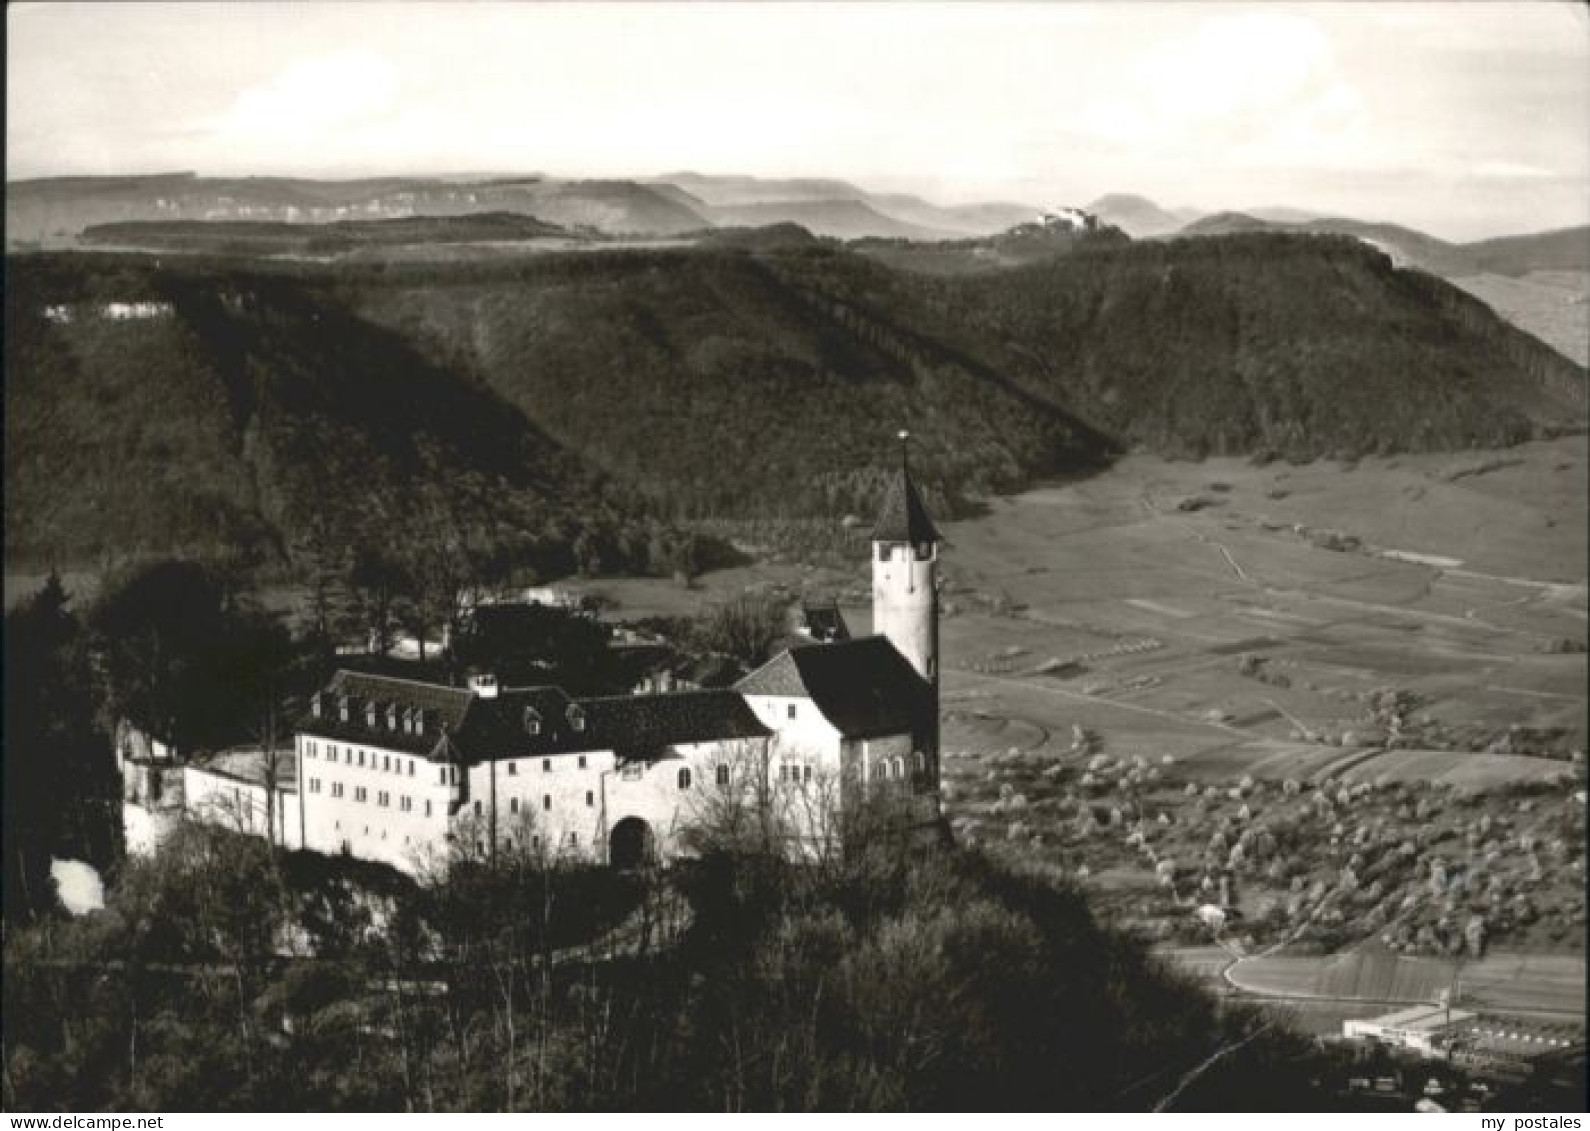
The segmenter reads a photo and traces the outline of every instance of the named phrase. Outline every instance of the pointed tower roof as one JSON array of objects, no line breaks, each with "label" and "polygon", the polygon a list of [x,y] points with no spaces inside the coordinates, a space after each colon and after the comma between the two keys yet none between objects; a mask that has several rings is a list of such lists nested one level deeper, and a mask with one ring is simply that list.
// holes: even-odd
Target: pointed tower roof
[{"label": "pointed tower roof", "polygon": [[901,431],[902,457],[900,470],[888,489],[872,537],[874,542],[942,542],[942,537],[936,529],[909,472],[907,449],[910,434]]}]

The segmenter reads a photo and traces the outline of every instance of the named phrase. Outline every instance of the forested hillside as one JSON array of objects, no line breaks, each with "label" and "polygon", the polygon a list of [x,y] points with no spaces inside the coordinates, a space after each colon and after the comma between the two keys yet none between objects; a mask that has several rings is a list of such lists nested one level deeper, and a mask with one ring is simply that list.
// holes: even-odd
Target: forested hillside
[{"label": "forested hillside", "polygon": [[984,279],[939,286],[928,303],[934,317],[965,328],[985,362],[1067,407],[1117,441],[1171,455],[1270,453],[1301,461],[1319,456],[1507,445],[1561,427],[1583,426],[1586,402],[1585,371],[1457,289],[1423,272],[1395,270],[1386,256],[1350,237],[1253,234],[1170,243],[1141,243],[1107,253],[1088,252]]},{"label": "forested hillside", "polygon": [[1256,235],[1086,248],[1028,267],[951,278],[903,272],[790,229],[677,249],[586,252],[433,264],[277,263],[98,255],[14,257],[8,286],[7,415],[8,560],[91,562],[106,553],[228,551],[279,563],[367,543],[466,545],[488,559],[537,570],[671,568],[657,518],[868,515],[903,426],[920,438],[919,467],[935,508],[953,515],[975,496],[1019,488],[1040,476],[1095,467],[1132,445],[1166,454],[1253,453],[1293,458],[1501,445],[1585,423],[1585,372],[1467,296],[1348,237]]},{"label": "forested hillside", "polygon": [[646,568],[651,528],[631,497],[613,490],[470,375],[467,363],[445,366],[424,357],[399,335],[352,316],[294,279],[191,265],[164,271],[143,261],[67,259],[16,262],[7,285],[6,420],[7,553],[9,561],[86,562],[146,553],[230,557],[249,565],[277,565],[364,548],[435,543],[555,574],[573,569],[579,537],[616,567]]}]

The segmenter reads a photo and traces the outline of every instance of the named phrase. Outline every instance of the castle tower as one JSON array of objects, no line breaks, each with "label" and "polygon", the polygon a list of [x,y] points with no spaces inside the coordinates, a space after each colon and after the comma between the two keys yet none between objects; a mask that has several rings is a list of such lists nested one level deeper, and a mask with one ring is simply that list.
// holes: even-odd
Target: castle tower
[{"label": "castle tower", "polygon": [[927,739],[931,758],[937,762],[939,663],[937,567],[938,549],[941,539],[910,476],[908,456],[909,433],[901,431],[901,469],[888,490],[873,535],[873,632],[887,637],[931,687],[932,719]]}]

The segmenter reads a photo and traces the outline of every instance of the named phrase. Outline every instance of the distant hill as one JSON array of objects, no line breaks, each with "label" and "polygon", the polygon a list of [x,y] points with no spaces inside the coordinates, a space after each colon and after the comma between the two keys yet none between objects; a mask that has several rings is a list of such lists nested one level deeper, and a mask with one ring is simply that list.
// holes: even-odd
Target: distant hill
[{"label": "distant hill", "polygon": [[1490,273],[1509,276],[1520,276],[1536,271],[1590,271],[1590,225],[1571,228],[1486,240],[1463,245],[1462,249],[1478,273]]},{"label": "distant hill", "polygon": [[569,228],[586,227],[613,234],[671,235],[710,226],[708,220],[675,194],[629,181],[561,181],[532,177],[463,182],[424,178],[381,178],[345,181],[323,181],[287,178],[200,178],[187,173],[148,177],[56,178],[10,182],[6,194],[7,241],[12,245],[69,246],[84,229],[97,225],[141,221],[198,221],[316,223],[501,212],[530,215]]},{"label": "distant hill", "polygon": [[714,206],[708,210],[708,217],[719,226],[759,226],[778,223],[796,223],[814,234],[847,240],[874,237],[929,241],[952,238],[955,233],[921,227],[897,220],[882,213],[863,200],[851,199],[830,199],[826,200],[801,200]]},{"label": "distant hill", "polygon": [[994,201],[945,206],[936,205],[906,194],[873,194],[870,199],[873,206],[891,217],[924,227],[971,236],[993,235],[1034,219],[1040,211],[1032,206],[1018,203]]},{"label": "distant hill", "polygon": [[861,240],[851,244],[852,249],[889,266],[914,273],[942,275],[973,274],[1038,263],[1085,249],[1116,247],[1131,242],[1126,234],[1114,226],[1077,226],[1053,216],[1044,221],[1027,221],[993,235],[932,243],[895,240]]},{"label": "distant hill", "polygon": [[1181,227],[1171,230],[1176,237],[1227,235],[1238,233],[1271,230],[1283,226],[1248,213],[1232,211],[1223,211],[1201,217]]},{"label": "distant hill", "polygon": [[679,172],[643,179],[646,184],[674,186],[710,207],[734,207],[758,204],[779,204],[797,202],[822,202],[840,200],[866,200],[869,193],[854,184],[833,178],[762,178],[744,175],[709,175],[690,172]]},{"label": "distant hill", "polygon": [[921,473],[936,510],[957,514],[965,497],[1017,489],[1043,476],[1095,467],[1133,446],[1175,456],[1269,452],[1287,457],[1496,446],[1585,424],[1585,372],[1439,279],[1401,270],[1354,238],[1263,233],[1131,244],[1118,234],[1021,267],[950,276],[898,270],[790,227],[708,235],[691,248],[574,252],[498,262],[419,264],[304,263],[64,254],[11,256],[6,296],[8,556],[66,565],[108,553],[228,548],[263,561],[300,561],[310,547],[410,536],[442,520],[466,523],[463,536],[550,574],[583,556],[614,569],[654,564],[652,516],[757,519],[866,513],[895,458],[892,431],[907,426],[922,439]]},{"label": "distant hill", "polygon": [[1147,238],[1177,230],[1196,218],[1197,213],[1187,210],[1170,211],[1143,196],[1116,193],[1103,196],[1085,206],[1085,211],[1095,215],[1103,222],[1121,229],[1134,238]]},{"label": "distant hill", "polygon": [[525,215],[509,213],[473,213],[462,216],[422,217],[367,221],[340,221],[323,224],[297,224],[263,221],[139,221],[89,226],[79,237],[84,244],[169,250],[199,251],[248,256],[252,255],[332,253],[370,247],[432,243],[472,243],[556,239],[588,242],[591,236]]},{"label": "distant hill", "polygon": [[[734,224],[800,223],[823,235],[851,238],[875,237],[937,240],[994,234],[1034,218],[1039,210],[1030,205],[1007,202],[982,202],[945,206],[905,193],[875,193],[841,180],[825,178],[764,178],[682,172],[649,179],[645,183],[657,187],[670,186],[712,209],[721,210],[721,223]],[[857,212],[846,217],[843,204],[860,204],[885,220]],[[838,221],[825,227],[818,206],[833,209]]]},{"label": "distant hill", "polygon": [[943,207],[908,194],[875,194],[844,181],[814,178],[774,179],[682,173],[641,180],[562,180],[540,176],[501,176],[468,180],[408,177],[329,181],[274,177],[208,178],[178,172],[158,176],[49,178],[13,182],[7,185],[7,237],[12,247],[71,247],[86,228],[128,222],[189,221],[299,224],[499,212],[533,216],[560,226],[622,236],[674,236],[714,226],[742,227],[795,222],[822,236],[848,239],[870,237],[940,240],[992,234],[1034,217],[1038,210],[1023,204],[990,201]]},{"label": "distant hill", "polygon": [[1178,237],[1225,235],[1237,232],[1276,231],[1340,234],[1358,238],[1388,253],[1399,266],[1413,266],[1450,279],[1483,274],[1519,276],[1538,270],[1590,270],[1590,226],[1550,231],[1462,244],[1449,242],[1401,225],[1368,222],[1349,218],[1313,218],[1289,223],[1244,212],[1223,212],[1201,218],[1171,233]]},{"label": "distant hill", "polygon": [[1261,220],[1281,224],[1302,223],[1323,218],[1321,213],[1285,206],[1244,207],[1238,211]]}]

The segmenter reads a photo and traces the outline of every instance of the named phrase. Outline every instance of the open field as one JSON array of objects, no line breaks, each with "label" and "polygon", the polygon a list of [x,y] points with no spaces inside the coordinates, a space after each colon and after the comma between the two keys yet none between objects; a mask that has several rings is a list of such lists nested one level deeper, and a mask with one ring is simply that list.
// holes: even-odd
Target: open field
[{"label": "open field", "polygon": [[[1520,752],[1565,755],[1585,744],[1586,441],[1571,438],[1496,452],[1263,468],[1232,459],[1180,465],[1134,456],[1098,478],[997,502],[985,518],[949,526],[947,615],[943,625],[946,704],[1025,719],[1062,733],[1077,725],[1098,733],[1104,752],[1176,756],[1186,774],[1439,779],[1475,786],[1550,775],[1562,767],[1516,758]],[[1407,696],[1395,751],[1386,754],[1387,720],[1374,718],[1371,699],[1388,688]],[[1554,745],[1495,747],[1512,726],[1562,732]]]},{"label": "open field", "polygon": [[[1585,633],[1586,443],[1579,436],[1497,452],[1261,467],[1232,459],[1185,465],[1132,456],[1104,476],[996,502],[986,517],[949,526],[947,614],[943,626],[947,808],[962,838],[1041,859],[1084,881],[1096,906],[1162,940],[1209,940],[1192,908],[1223,903],[1243,916],[1222,929],[1235,944],[1318,978],[1323,955],[1373,938],[1411,962],[1463,951],[1463,927],[1478,919],[1491,945],[1580,957],[1584,948],[1582,760],[1586,737]],[[1468,985],[1511,1008],[1581,1010],[1584,985],[1531,969],[1509,981],[1488,958]],[[1297,1006],[1328,1028],[1339,1020],[1332,1005],[1313,1002]]]}]

